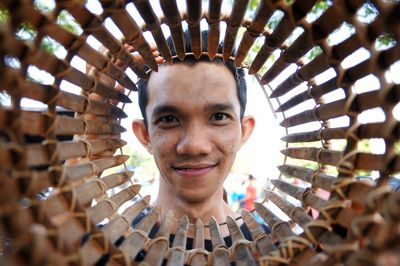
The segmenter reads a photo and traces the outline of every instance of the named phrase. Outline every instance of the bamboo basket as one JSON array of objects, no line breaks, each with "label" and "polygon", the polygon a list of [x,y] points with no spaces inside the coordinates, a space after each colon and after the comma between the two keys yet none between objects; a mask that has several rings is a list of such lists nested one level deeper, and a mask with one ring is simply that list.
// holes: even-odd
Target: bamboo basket
[{"label": "bamboo basket", "polygon": [[[356,14],[367,2],[362,0],[336,0],[312,23],[305,19],[317,0],[277,1],[261,1],[252,19],[244,17],[249,0],[235,0],[228,14],[221,14],[221,0],[187,1],[185,11],[172,0],[160,0],[163,17],[158,17],[149,1],[100,0],[102,14],[93,14],[85,5],[84,1],[68,0],[56,1],[55,10],[45,15],[35,8],[32,1],[0,0],[0,7],[10,18],[1,25],[0,57],[1,89],[11,96],[12,105],[0,107],[0,165],[0,265],[56,265],[79,264],[90,265],[103,262],[109,265],[159,265],[165,260],[171,265],[229,265],[232,261],[237,265],[400,265],[400,193],[389,185],[390,178],[400,170],[399,142],[400,124],[393,111],[400,100],[400,86],[384,75],[400,58],[400,2],[368,0],[379,14],[370,22],[359,22]],[[215,220],[190,225],[186,216],[182,217],[176,232],[170,231],[175,220],[171,212],[162,217],[149,206],[149,197],[143,196],[121,213],[117,213],[120,206],[140,194],[140,184],[131,183],[132,171],[126,171],[106,176],[99,176],[104,170],[124,164],[129,156],[112,155],[96,159],[96,155],[125,146],[125,141],[100,137],[111,134],[119,134],[125,130],[117,121],[127,116],[125,112],[108,101],[99,101],[89,96],[96,93],[107,99],[128,103],[130,98],[98,78],[98,72],[134,92],[137,88],[134,81],[115,62],[120,60],[139,78],[148,78],[148,72],[138,63],[124,44],[134,45],[148,68],[157,72],[157,64],[144,34],[150,32],[162,57],[169,63],[173,59],[161,26],[169,27],[178,58],[185,58],[183,24],[187,23],[193,54],[198,58],[201,54],[201,21],[208,23],[208,56],[229,60],[233,49],[237,46],[233,59],[237,67],[246,67],[249,74],[254,74],[262,85],[267,85],[289,66],[296,64],[298,69],[268,94],[270,98],[280,99],[286,97],[277,110],[281,114],[309,100],[313,101],[314,107],[284,118],[280,123],[289,133],[281,139],[289,145],[282,152],[285,156],[319,163],[316,170],[285,163],[278,167],[281,173],[310,183],[308,188],[298,187],[279,178],[273,181],[274,190],[266,192],[265,201],[255,204],[255,210],[271,228],[271,234],[265,233],[250,212],[242,211],[241,218],[250,230],[253,240],[246,240],[240,231],[236,220],[228,216],[224,225],[217,224]],[[84,30],[79,36],[58,25],[57,16],[64,11],[70,13]],[[63,46],[67,52],[65,58],[61,59],[39,48],[43,37],[50,37]],[[353,90],[354,83],[370,74],[379,79],[379,89],[359,93]],[[331,44],[327,38],[345,22],[355,29],[354,34],[337,44]],[[26,72],[31,65],[50,74],[55,79],[51,85],[30,80]],[[357,150],[361,141],[380,138],[385,144],[384,152],[380,154]],[[384,121],[364,124],[357,119],[362,112],[379,107],[384,114]],[[344,68],[341,62],[361,48],[369,52],[369,58],[351,67]],[[29,23],[37,33],[33,42],[26,42],[15,35],[21,23]],[[20,107],[23,97],[44,103],[47,107],[46,112],[36,112]],[[95,68],[93,72],[83,73],[70,65],[76,55]],[[289,134],[290,128],[311,122],[320,122],[320,129]],[[271,201],[290,217],[289,222],[281,220],[264,205],[266,201]],[[359,170],[378,172],[379,177],[373,182],[360,181],[356,177]],[[376,41],[383,34],[391,34],[392,46],[386,49],[376,49]],[[273,31],[265,25],[277,9],[283,13],[283,17]],[[117,39],[105,26],[106,19],[111,19],[124,36],[122,40]],[[243,63],[250,49],[259,40],[264,40],[254,60]],[[327,103],[323,101],[324,96],[340,88],[346,97]],[[227,247],[219,233],[220,226],[228,226],[233,244]],[[189,225],[195,228],[194,247],[186,250],[186,236]],[[126,8],[132,2],[146,24],[139,25]],[[81,88],[80,95],[61,90],[61,82],[69,82]],[[334,77],[317,85],[315,77],[330,69],[334,70]],[[322,52],[306,64],[301,59],[309,51],[318,46]],[[107,49],[105,54],[88,45],[89,37],[94,37]],[[348,117],[348,125],[340,127],[331,127],[329,121],[339,117]],[[280,57],[265,71],[262,66],[275,51],[280,51]],[[145,208],[150,212],[134,229],[129,225]],[[204,233],[207,229],[211,237],[213,249],[210,253],[204,247]],[[329,145],[332,140],[344,140],[344,150],[334,150]],[[156,221],[161,221],[160,229],[154,238],[149,238],[149,232]],[[75,117],[68,117],[56,111],[59,106],[76,113]],[[285,194],[300,200],[305,208],[295,206],[286,199]],[[303,32],[289,45],[286,40],[299,27]],[[126,189],[110,196],[105,192],[124,184]],[[224,35],[223,54],[217,55],[218,39]],[[52,188],[51,196],[39,200],[38,193]],[[35,143],[27,142],[26,135],[41,137],[43,141]],[[330,191],[329,200],[317,195],[318,189]],[[310,207],[320,212],[319,217],[315,219],[307,213]],[[338,175],[326,174],[326,166],[336,167]],[[295,87],[305,83],[308,89],[295,94]],[[135,261],[136,257],[143,249],[146,253],[142,261]],[[75,139],[66,141],[59,138],[66,135],[76,135]],[[103,227],[95,226],[106,217],[110,221]],[[121,235],[126,238],[120,246],[114,245]],[[304,229],[299,234],[292,230],[295,224]],[[9,63],[11,57],[20,63],[17,67]],[[321,141],[320,149],[307,144]],[[302,147],[292,147],[292,143],[302,143]],[[176,235],[172,244],[169,239],[170,234]],[[97,116],[97,120],[87,119],[91,115]],[[224,32],[220,24],[226,24]]]}]

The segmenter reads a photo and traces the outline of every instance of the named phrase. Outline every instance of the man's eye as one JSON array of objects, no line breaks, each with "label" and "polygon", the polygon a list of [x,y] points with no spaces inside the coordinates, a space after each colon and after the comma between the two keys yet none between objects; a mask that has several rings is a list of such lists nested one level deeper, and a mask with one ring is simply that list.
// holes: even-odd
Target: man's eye
[{"label": "man's eye", "polygon": [[159,122],[164,123],[173,123],[178,121],[176,117],[172,115],[166,115],[168,116],[164,116],[159,119]]},{"label": "man's eye", "polygon": [[221,113],[217,113],[213,114],[213,115],[211,119],[215,121],[220,121],[228,118],[227,114]]}]

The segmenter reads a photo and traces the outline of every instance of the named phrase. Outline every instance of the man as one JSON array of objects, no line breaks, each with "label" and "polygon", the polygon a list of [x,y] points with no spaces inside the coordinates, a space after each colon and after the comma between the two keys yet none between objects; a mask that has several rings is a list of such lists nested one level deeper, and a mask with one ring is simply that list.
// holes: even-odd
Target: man
[{"label": "man", "polygon": [[[246,89],[243,70],[238,71],[231,61],[224,65],[220,57],[210,62],[207,56],[202,56],[199,61],[189,54],[183,62],[177,62],[171,65],[160,65],[158,72],[152,72],[148,81],[139,83],[139,104],[144,120],[134,120],[132,127],[135,135],[142,144],[154,157],[157,166],[160,172],[160,182],[158,196],[154,203],[161,211],[161,215],[172,209],[178,219],[186,214],[192,224],[199,218],[206,224],[212,216],[220,223],[225,221],[227,215],[238,216],[227,204],[223,199],[223,184],[230,171],[237,152],[250,136],[256,122],[252,116],[243,116],[246,103]],[[207,41],[207,36],[203,34],[203,43]],[[187,45],[187,51],[191,46]]]},{"label": "man", "polygon": [[[197,60],[191,55],[187,55],[183,62],[178,61],[171,65],[167,64],[160,65],[158,72],[152,72],[148,81],[139,81],[139,105],[144,119],[134,120],[132,126],[133,132],[144,147],[153,155],[160,174],[160,179],[157,198],[153,206],[158,208],[163,215],[172,209],[177,220],[186,214],[192,224],[199,218],[206,225],[212,216],[220,223],[225,222],[228,215],[237,218],[238,214],[231,209],[223,199],[223,184],[230,171],[237,152],[250,136],[256,122],[252,116],[244,116],[246,101],[246,88],[243,69],[237,69],[231,61],[224,64],[221,58],[217,58],[211,62],[206,55]],[[206,51],[207,36],[203,31],[203,51]],[[186,52],[190,51],[189,37],[186,33]],[[228,235],[228,231],[225,225],[221,230],[222,235]],[[194,232],[189,232],[188,237],[192,236]],[[208,230],[204,230],[207,238]],[[249,238],[249,232],[244,234]],[[173,47],[169,39],[171,49]]]}]

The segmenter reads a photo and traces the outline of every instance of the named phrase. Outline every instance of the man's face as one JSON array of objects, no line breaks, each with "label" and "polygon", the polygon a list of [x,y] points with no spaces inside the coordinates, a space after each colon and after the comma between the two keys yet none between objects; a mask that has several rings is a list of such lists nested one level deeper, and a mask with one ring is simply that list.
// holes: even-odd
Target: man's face
[{"label": "man's face", "polygon": [[144,139],[142,142],[154,157],[164,183],[172,193],[187,202],[196,202],[201,201],[222,190],[223,183],[231,168],[238,150],[249,134],[240,121],[240,106],[237,94],[235,80],[229,70],[223,65],[201,62],[191,66],[181,64],[161,66],[158,73],[152,73],[148,85],[148,103],[146,109],[148,124]]}]

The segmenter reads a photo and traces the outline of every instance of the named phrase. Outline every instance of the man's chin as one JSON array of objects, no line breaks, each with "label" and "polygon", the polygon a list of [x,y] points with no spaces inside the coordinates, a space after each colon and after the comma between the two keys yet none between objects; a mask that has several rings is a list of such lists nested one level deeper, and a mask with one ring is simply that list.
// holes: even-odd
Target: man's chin
[{"label": "man's chin", "polygon": [[205,201],[210,198],[211,195],[197,191],[185,191],[178,194],[181,199],[186,202],[192,204],[200,203]]}]

